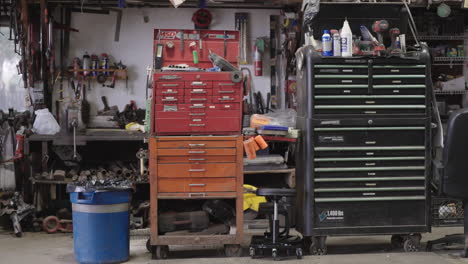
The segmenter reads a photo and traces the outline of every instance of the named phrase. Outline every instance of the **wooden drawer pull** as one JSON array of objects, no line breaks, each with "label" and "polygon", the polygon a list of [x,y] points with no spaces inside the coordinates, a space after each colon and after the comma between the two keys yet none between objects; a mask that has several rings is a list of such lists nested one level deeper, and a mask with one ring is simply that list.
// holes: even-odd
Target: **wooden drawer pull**
[{"label": "wooden drawer pull", "polygon": [[189,147],[203,147],[207,144],[189,144]]},{"label": "wooden drawer pull", "polygon": [[190,169],[187,171],[192,172],[204,172],[207,170],[205,169]]},{"label": "wooden drawer pull", "polygon": [[189,197],[196,197],[200,196],[201,197],[205,197],[205,193],[189,193]]},{"label": "wooden drawer pull", "polygon": [[187,153],[192,154],[203,154],[207,152],[205,151],[190,151]]},{"label": "wooden drawer pull", "polygon": [[189,161],[204,161],[207,159],[203,158],[190,158]]},{"label": "wooden drawer pull", "polygon": [[202,187],[206,186],[206,184],[188,184],[189,187]]}]

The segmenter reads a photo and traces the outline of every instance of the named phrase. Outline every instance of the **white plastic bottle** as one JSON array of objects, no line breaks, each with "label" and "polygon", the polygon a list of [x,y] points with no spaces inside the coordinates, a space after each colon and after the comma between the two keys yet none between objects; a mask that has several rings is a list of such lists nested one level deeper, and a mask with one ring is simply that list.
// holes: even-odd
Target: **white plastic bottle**
[{"label": "white plastic bottle", "polygon": [[353,49],[353,43],[352,32],[349,25],[348,21],[345,19],[342,30],[340,35],[341,39],[341,53],[342,57],[352,57]]},{"label": "white plastic bottle", "polygon": [[322,47],[323,45],[322,52],[322,56],[332,56],[332,40],[329,30],[324,30],[324,34],[322,36]]}]

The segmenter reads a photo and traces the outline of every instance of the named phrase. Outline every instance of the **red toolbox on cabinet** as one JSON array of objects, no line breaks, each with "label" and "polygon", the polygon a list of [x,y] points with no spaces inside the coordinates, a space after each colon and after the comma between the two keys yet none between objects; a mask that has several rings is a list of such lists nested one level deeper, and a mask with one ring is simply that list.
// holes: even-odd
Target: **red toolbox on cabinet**
[{"label": "red toolbox on cabinet", "polygon": [[[205,135],[209,134],[220,135],[239,134],[242,128],[242,101],[243,97],[242,84],[242,75],[241,71],[229,72],[183,71],[160,71],[153,74],[152,111],[152,134],[159,135]],[[221,56],[226,52],[226,57],[233,65],[237,65],[237,60],[239,52],[239,35],[237,31],[191,30],[183,30],[184,37],[181,41],[182,30],[156,29],[154,43],[156,55],[156,46],[163,44],[162,56],[163,60],[162,67],[181,63],[204,69],[213,67],[208,58],[209,50]],[[191,54],[194,49],[198,52],[199,64],[194,64]],[[184,45],[184,50],[180,49],[180,45]],[[196,44],[195,49],[192,43]]]}]

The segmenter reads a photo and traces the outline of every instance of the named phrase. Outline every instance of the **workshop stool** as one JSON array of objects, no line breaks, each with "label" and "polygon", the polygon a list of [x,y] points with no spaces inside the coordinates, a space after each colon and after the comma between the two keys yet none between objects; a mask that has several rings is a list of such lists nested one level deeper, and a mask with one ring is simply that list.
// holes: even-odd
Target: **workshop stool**
[{"label": "workshop stool", "polygon": [[[252,258],[264,256],[268,253],[276,260],[280,259],[280,255],[287,256],[291,256],[295,255],[298,259],[301,259],[303,254],[303,241],[301,237],[289,235],[290,227],[287,204],[279,201],[284,197],[295,197],[297,192],[293,189],[283,189],[261,188],[255,193],[259,196],[264,196],[271,200],[271,203],[261,203],[260,206],[259,213],[268,215],[269,219],[269,232],[265,232],[264,236],[253,236],[251,242],[249,253]],[[277,216],[282,215],[285,217],[285,222],[284,229],[280,232],[279,220]]]}]

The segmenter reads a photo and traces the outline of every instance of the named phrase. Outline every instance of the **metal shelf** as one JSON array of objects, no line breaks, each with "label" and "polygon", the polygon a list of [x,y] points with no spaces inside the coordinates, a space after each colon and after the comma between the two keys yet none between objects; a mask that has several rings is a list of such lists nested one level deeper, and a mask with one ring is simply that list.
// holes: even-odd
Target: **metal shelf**
[{"label": "metal shelf", "polygon": [[434,61],[438,62],[457,61],[464,61],[468,60],[468,57],[434,57]]}]

